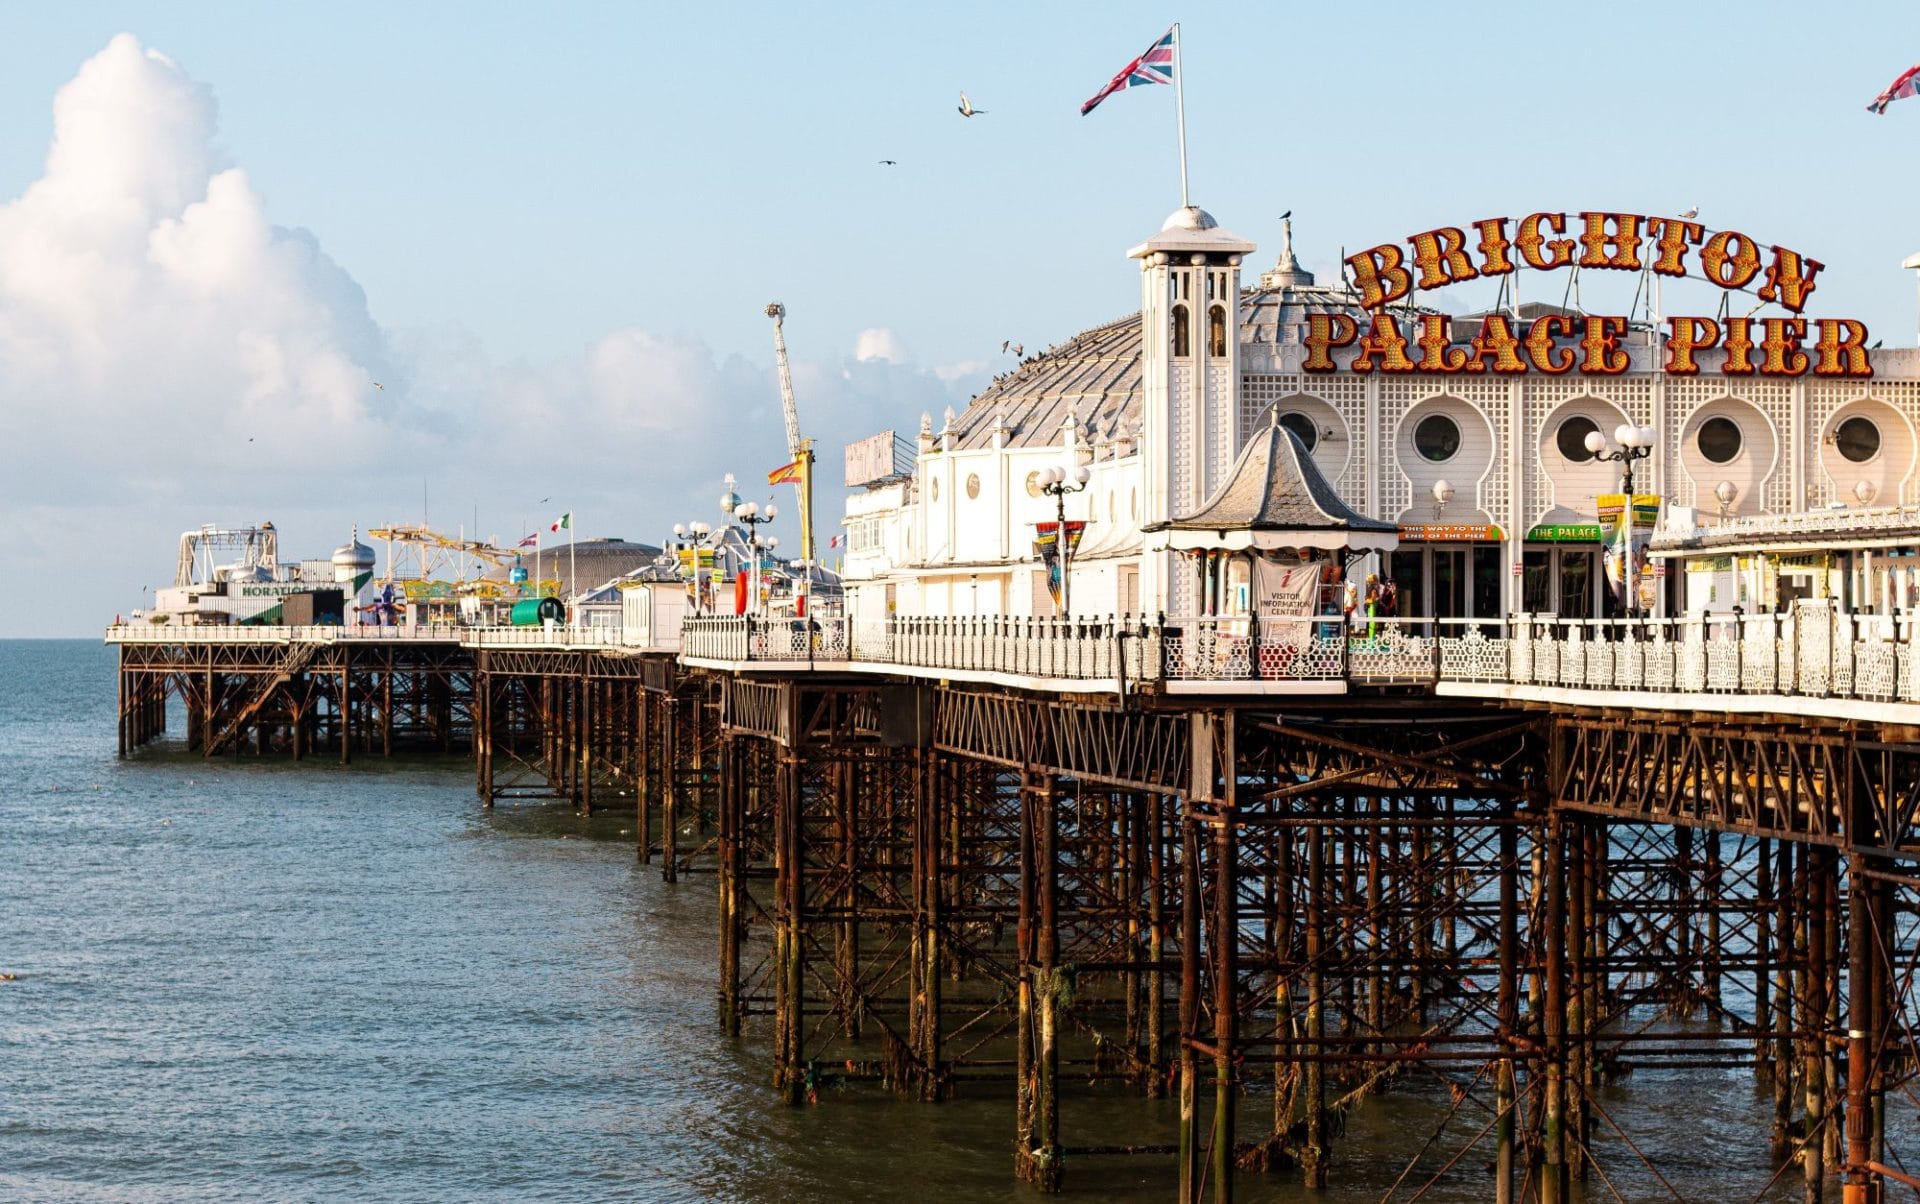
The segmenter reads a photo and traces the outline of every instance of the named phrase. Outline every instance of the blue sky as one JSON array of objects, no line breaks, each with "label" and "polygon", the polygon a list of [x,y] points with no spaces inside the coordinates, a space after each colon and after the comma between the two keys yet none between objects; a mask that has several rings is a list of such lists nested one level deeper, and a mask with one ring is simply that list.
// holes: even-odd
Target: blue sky
[{"label": "blue sky", "polygon": [[[757,475],[780,461],[766,301],[785,302],[804,416],[834,470],[839,443],[966,399],[997,367],[1003,338],[1037,348],[1136,307],[1136,273],[1123,254],[1178,204],[1171,89],[1133,89],[1083,119],[1077,105],[1177,17],[1183,24],[1193,198],[1272,257],[1282,210],[1293,210],[1298,251],[1318,271],[1349,250],[1483,217],[1590,208],[1667,213],[1698,205],[1704,221],[1791,246],[1826,263],[1810,313],[1864,318],[1891,345],[1914,340],[1915,279],[1896,265],[1920,245],[1913,196],[1920,99],[1873,118],[1863,105],[1920,52],[1911,6],[1744,6],[1236,5],[395,5],[19,5],[0,12],[0,206],[47,177],[54,97],[121,32],[172,61],[174,75],[102,67],[94,94],[128,100],[119,87],[210,91],[218,120],[116,139],[90,125],[82,180],[119,154],[151,174],[243,168],[246,193],[213,216],[279,230],[118,301],[114,255],[142,253],[124,239],[72,232],[78,303],[0,283],[0,516],[13,547],[71,591],[72,605],[0,608],[0,635],[91,633],[171,570],[173,535],[199,523],[275,519],[293,551],[322,554],[358,525],[417,518],[423,485],[445,522],[505,537],[546,518],[533,499],[560,497],[582,514],[585,533],[656,539],[676,519],[707,516],[722,472]],[[41,206],[18,212],[11,252],[0,217],[0,256],[28,257]],[[967,122],[953,110],[962,87],[989,113]],[[1557,301],[1563,277],[1533,277],[1532,295]]]}]

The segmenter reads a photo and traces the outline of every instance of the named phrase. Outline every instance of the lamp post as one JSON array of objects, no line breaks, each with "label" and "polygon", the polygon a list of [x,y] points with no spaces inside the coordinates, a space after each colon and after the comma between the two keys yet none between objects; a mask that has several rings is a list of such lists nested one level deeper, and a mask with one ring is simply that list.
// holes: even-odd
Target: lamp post
[{"label": "lamp post", "polygon": [[1615,429],[1614,438],[1620,446],[1618,451],[1608,451],[1605,437],[1596,429],[1585,437],[1585,447],[1597,460],[1621,463],[1625,504],[1622,518],[1624,535],[1623,579],[1626,583],[1628,618],[1638,618],[1639,604],[1638,574],[1633,555],[1634,502],[1633,463],[1651,455],[1656,436],[1654,428],[1623,423]]},{"label": "lamp post", "polygon": [[1070,617],[1070,572],[1071,546],[1065,526],[1064,504],[1066,495],[1086,490],[1090,477],[1090,471],[1084,464],[1070,469],[1065,466],[1055,466],[1042,471],[1040,478],[1040,487],[1044,493],[1054,498],[1056,503],[1056,554],[1061,564],[1061,617]]},{"label": "lamp post", "polygon": [[696,613],[701,610],[705,595],[702,587],[699,548],[704,545],[711,530],[709,524],[697,521],[687,523],[676,523],[673,528],[676,552],[692,551],[689,565],[694,592],[694,605]]},{"label": "lamp post", "polygon": [[759,603],[761,537],[759,533],[760,527],[775,520],[778,513],[778,507],[770,503],[763,510],[756,502],[746,502],[737,506],[733,513],[736,520],[747,528],[750,559],[749,598],[749,612],[757,611]]}]

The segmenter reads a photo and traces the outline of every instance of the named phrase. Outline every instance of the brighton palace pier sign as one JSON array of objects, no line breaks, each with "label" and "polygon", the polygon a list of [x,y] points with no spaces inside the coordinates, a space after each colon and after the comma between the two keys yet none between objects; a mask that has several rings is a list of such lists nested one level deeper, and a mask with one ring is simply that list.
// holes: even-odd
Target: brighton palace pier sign
[{"label": "brighton palace pier sign", "polygon": [[1347,313],[1309,315],[1304,371],[1337,372],[1334,350],[1354,348],[1347,370],[1355,373],[1548,374],[1620,375],[1628,370],[1629,356],[1620,344],[1629,327],[1627,316],[1548,314],[1523,325],[1498,312],[1482,317],[1479,332],[1465,345],[1453,343],[1447,314],[1396,315],[1386,308],[1414,291],[1514,273],[1518,267],[1643,272],[1675,278],[1693,275],[1733,292],[1759,282],[1753,292],[1760,302],[1776,303],[1794,317],[1667,317],[1665,373],[1687,377],[1699,373],[1698,352],[1716,348],[1725,353],[1718,371],[1733,376],[1871,378],[1865,323],[1849,318],[1804,319],[1801,315],[1823,264],[1777,244],[1764,254],[1760,243],[1736,231],[1711,232],[1692,220],[1616,212],[1533,213],[1516,222],[1500,216],[1408,237],[1409,254],[1391,242],[1361,252],[1345,260],[1370,320],[1365,326]]}]

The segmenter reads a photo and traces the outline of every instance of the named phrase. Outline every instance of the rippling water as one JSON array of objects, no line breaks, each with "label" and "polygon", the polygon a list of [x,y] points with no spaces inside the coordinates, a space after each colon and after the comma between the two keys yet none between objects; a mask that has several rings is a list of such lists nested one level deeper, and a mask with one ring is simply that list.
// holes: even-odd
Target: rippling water
[{"label": "rippling water", "polygon": [[[899,1103],[876,1091],[831,1093],[818,1108],[787,1109],[773,1100],[760,1040],[726,1041],[714,1029],[715,916],[710,878],[663,885],[656,869],[636,866],[626,817],[580,821],[565,807],[480,808],[466,759],[338,765],[210,762],[165,748],[123,763],[114,757],[113,652],[90,642],[0,642],[0,970],[19,976],[0,985],[0,1196],[25,1199],[1039,1199],[1012,1182],[1010,1095],[1000,1092],[938,1105]],[[1744,1072],[1674,1080],[1645,1076],[1607,1094],[1608,1106],[1688,1198],[1751,1198],[1766,1180],[1766,1106]],[[1367,1105],[1336,1150],[1335,1190],[1309,1197],[1283,1181],[1244,1180],[1243,1199],[1378,1200],[1440,1118],[1443,1102],[1409,1091]],[[1172,1116],[1164,1104],[1069,1095],[1062,1105],[1067,1142],[1168,1141]],[[1167,1158],[1070,1162],[1070,1196],[1170,1198]],[[1667,1198],[1617,1145],[1602,1158],[1626,1199]],[[1488,1199],[1490,1179],[1471,1170],[1425,1199]],[[1435,1155],[1406,1180],[1405,1199],[1445,1160]]]}]

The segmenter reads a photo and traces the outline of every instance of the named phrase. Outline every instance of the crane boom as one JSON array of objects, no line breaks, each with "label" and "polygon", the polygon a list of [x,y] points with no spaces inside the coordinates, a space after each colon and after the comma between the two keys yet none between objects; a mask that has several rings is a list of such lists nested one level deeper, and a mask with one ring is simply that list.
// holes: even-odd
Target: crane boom
[{"label": "crane boom", "polygon": [[787,351],[782,330],[782,321],[786,312],[784,306],[777,301],[767,305],[765,312],[774,322],[774,341],[789,454],[797,459],[801,451],[801,437]]},{"label": "crane boom", "polygon": [[802,559],[811,565],[814,555],[812,516],[811,475],[813,456],[811,442],[801,435],[787,351],[782,329],[785,307],[777,301],[766,305],[765,313],[773,320],[774,342],[789,453],[798,466],[799,479],[795,486],[798,493]]}]

